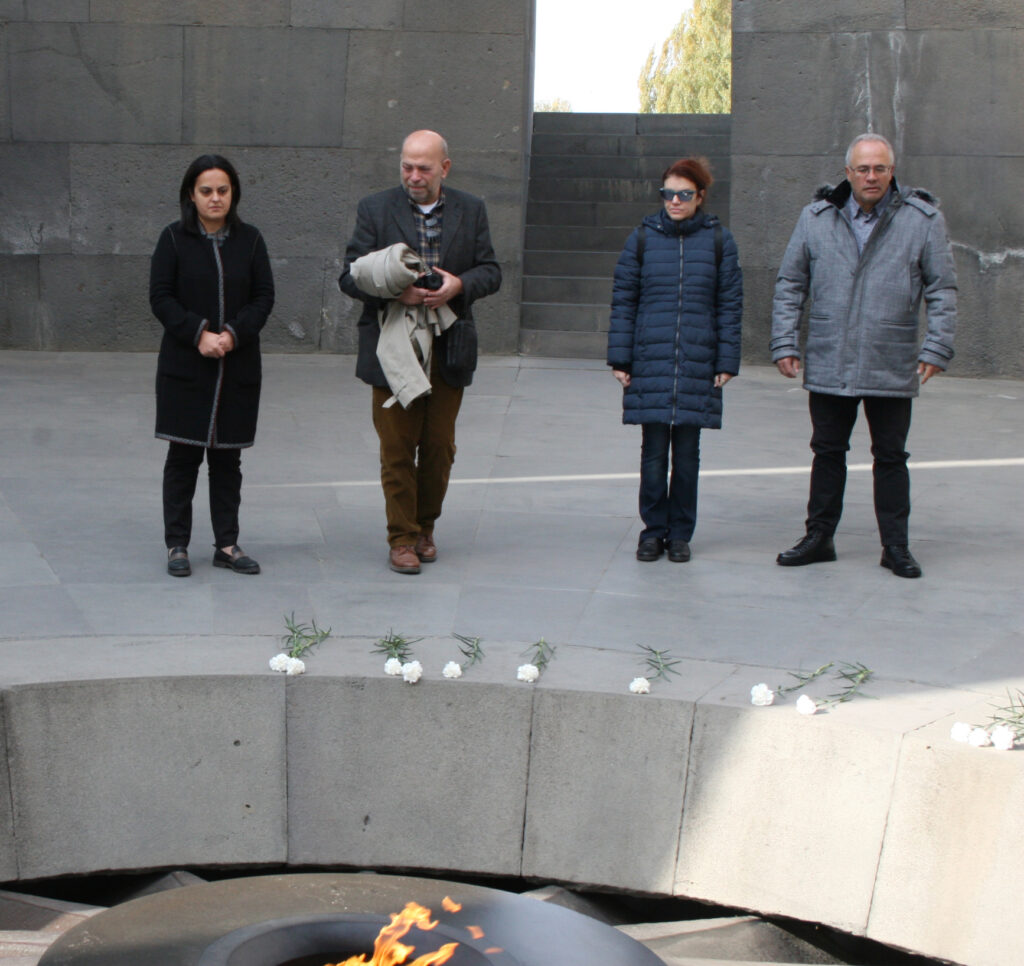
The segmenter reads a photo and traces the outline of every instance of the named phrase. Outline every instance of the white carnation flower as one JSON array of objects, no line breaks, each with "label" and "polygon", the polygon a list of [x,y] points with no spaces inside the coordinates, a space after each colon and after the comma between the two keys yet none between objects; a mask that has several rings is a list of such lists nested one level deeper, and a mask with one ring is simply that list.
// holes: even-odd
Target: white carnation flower
[{"label": "white carnation flower", "polygon": [[540,676],[540,671],[535,665],[527,663],[518,667],[517,672],[517,679],[524,682],[531,683],[535,682]]},{"label": "white carnation flower", "polygon": [[386,674],[396,676],[401,675],[403,666],[401,661],[396,658],[389,658],[386,662],[384,668]]},{"label": "white carnation flower", "polygon": [[773,704],[775,696],[774,692],[764,682],[754,685],[750,690],[750,698],[753,705],[761,707],[765,706],[769,706]]},{"label": "white carnation flower", "polygon": [[281,672],[287,671],[288,662],[290,659],[288,655],[282,652],[276,655],[270,659],[269,664],[270,669],[274,671]]},{"label": "white carnation flower", "polygon": [[969,723],[963,722],[956,722],[952,727],[950,733],[951,740],[964,743],[968,742],[971,733],[973,729]]},{"label": "white carnation flower", "polygon": [[461,677],[463,672],[460,664],[454,661],[450,661],[445,664],[442,672],[444,677],[448,679],[457,679]]},{"label": "white carnation flower", "polygon": [[411,684],[415,684],[421,678],[423,671],[421,663],[417,660],[412,661],[401,665],[401,672],[404,681]]},{"label": "white carnation flower", "polygon": [[1016,733],[1013,729],[1005,725],[997,725],[990,733],[991,742],[994,747],[999,750],[1013,750],[1016,740]]},{"label": "white carnation flower", "polygon": [[975,747],[985,747],[992,743],[989,734],[984,728],[976,727],[970,733],[968,740],[969,744]]},{"label": "white carnation flower", "polygon": [[650,681],[645,677],[636,677],[631,682],[629,686],[630,693],[638,694],[646,694],[650,693]]},{"label": "white carnation flower", "polygon": [[809,716],[815,714],[817,710],[817,706],[814,699],[807,695],[801,695],[796,702],[796,709],[800,714]]},{"label": "white carnation flower", "polygon": [[301,659],[288,657],[285,671],[287,675],[298,675],[304,673],[306,668],[304,663]]}]

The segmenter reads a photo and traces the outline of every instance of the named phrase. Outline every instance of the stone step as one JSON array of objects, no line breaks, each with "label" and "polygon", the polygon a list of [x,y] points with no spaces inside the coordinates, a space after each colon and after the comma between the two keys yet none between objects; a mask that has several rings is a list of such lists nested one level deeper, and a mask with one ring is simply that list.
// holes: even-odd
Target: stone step
[{"label": "stone step", "polygon": [[638,225],[644,216],[657,210],[657,204],[649,200],[644,202],[582,201],[547,201],[527,202],[526,224],[530,226],[539,225],[575,227],[589,226],[607,228],[622,228],[628,230]]},{"label": "stone step", "polygon": [[524,355],[539,357],[591,359],[604,359],[606,355],[607,339],[603,333],[568,332],[522,329],[520,335],[520,352]]},{"label": "stone step", "polygon": [[525,235],[525,251],[603,252],[619,254],[632,227],[615,227],[540,225],[527,225]]},{"label": "stone step", "polygon": [[560,251],[534,251],[528,250],[524,252],[523,271],[525,275],[538,276],[570,276],[600,278],[606,279],[611,278],[618,258],[618,252],[595,252],[566,250]]},{"label": "stone step", "polygon": [[523,301],[576,304],[610,304],[612,285],[611,276],[601,278],[561,276],[554,277],[523,275]]},{"label": "stone step", "polygon": [[636,136],[608,134],[568,133],[534,133],[531,143],[531,158],[565,155],[583,156],[668,157],[676,158],[693,155],[729,157],[732,139],[728,132],[721,134],[694,134],[683,130],[664,134]]},{"label": "stone step", "polygon": [[[660,183],[665,170],[681,157],[686,155],[677,153],[639,157],[629,157],[575,154],[568,153],[553,155],[532,155],[530,173],[530,188],[536,183],[555,178],[582,180],[596,178],[607,178],[636,181],[657,187]],[[729,157],[718,157],[708,162],[716,182],[730,178],[731,171]]]},{"label": "stone step", "polygon": [[610,308],[608,304],[576,304],[523,302],[522,307],[521,322],[524,329],[606,333],[609,325]]},{"label": "stone step", "polygon": [[533,114],[533,130],[534,134],[549,133],[568,134],[573,133],[639,135],[672,133],[682,131],[694,134],[728,134],[731,129],[731,115],[612,114],[575,112],[567,113],[551,113]]},{"label": "stone step", "polygon": [[[600,177],[568,177],[531,180],[528,197],[528,203],[551,201],[566,202],[580,202],[595,201],[601,203],[644,203],[654,208],[660,207],[661,201],[657,191],[660,186],[660,175],[651,178],[635,179]],[[716,181],[713,187],[714,195],[728,199],[729,182],[724,178]]]}]

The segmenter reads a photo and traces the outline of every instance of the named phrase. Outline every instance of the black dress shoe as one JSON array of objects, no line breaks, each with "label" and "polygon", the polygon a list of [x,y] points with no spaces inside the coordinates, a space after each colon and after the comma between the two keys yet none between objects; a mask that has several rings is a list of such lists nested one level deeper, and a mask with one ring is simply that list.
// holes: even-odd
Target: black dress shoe
[{"label": "black dress shoe", "polygon": [[686,562],[690,560],[691,556],[691,552],[690,547],[687,541],[680,539],[670,539],[668,542],[668,559],[673,562]]},{"label": "black dress shoe", "polygon": [[801,566],[821,562],[836,561],[836,554],[832,536],[820,530],[811,530],[793,547],[779,554],[776,563],[782,566]]},{"label": "black dress shoe", "polygon": [[183,547],[176,547],[168,549],[168,555],[167,570],[170,575],[177,577],[186,577],[191,575],[191,570],[187,548]]},{"label": "black dress shoe", "polygon": [[647,562],[657,560],[663,555],[665,548],[665,544],[663,538],[656,538],[650,537],[640,541],[637,548],[636,555],[636,560]]},{"label": "black dress shoe", "polygon": [[922,576],[922,571],[918,563],[909,550],[908,545],[884,545],[880,565],[890,570],[897,576],[908,578],[917,578]]},{"label": "black dress shoe", "polygon": [[217,548],[213,559],[213,566],[230,569],[237,573],[246,574],[260,574],[260,566],[254,559],[244,554],[240,547],[234,546],[230,555]]}]

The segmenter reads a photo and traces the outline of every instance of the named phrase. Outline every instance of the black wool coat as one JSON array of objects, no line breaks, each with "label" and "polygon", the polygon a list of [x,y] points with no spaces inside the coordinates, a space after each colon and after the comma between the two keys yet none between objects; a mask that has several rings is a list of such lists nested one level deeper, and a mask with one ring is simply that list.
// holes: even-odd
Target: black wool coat
[{"label": "black wool coat", "polygon": [[[151,260],[150,307],[165,329],[159,352],[156,382],[156,437],[171,441],[216,448],[245,448],[254,443],[261,387],[261,364],[259,335],[274,305],[274,284],[266,245],[256,227],[242,223],[233,226],[217,251],[213,240],[185,229],[179,221],[163,230]],[[230,331],[236,347],[221,359],[204,358],[197,348],[202,331]],[[218,270],[218,257],[222,268],[223,288]]]},{"label": "black wool coat", "polygon": [[[347,246],[339,286],[343,293],[364,303],[358,326],[357,377],[370,385],[386,388],[388,384],[376,355],[380,329],[376,313],[388,302],[361,292],[351,276],[351,264],[359,257],[403,241],[416,251],[419,246],[415,221],[407,195],[402,187],[395,187],[364,198],[358,203],[356,226]],[[448,304],[460,319],[473,319],[472,308],[474,301],[498,291],[501,283],[501,271],[492,246],[485,204],[482,199],[445,185],[439,267],[459,277],[463,283],[464,291]],[[473,377],[450,372],[445,361],[448,330],[440,335],[435,346],[441,376],[447,384],[457,388],[471,383]]]}]

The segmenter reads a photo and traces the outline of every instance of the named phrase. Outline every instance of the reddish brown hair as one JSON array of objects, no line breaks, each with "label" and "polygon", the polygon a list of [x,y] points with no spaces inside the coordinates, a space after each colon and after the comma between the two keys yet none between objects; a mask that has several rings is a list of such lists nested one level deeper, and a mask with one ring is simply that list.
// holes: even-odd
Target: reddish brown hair
[{"label": "reddish brown hair", "polygon": [[661,177],[663,182],[671,176],[686,178],[695,184],[700,191],[706,194],[714,181],[710,171],[707,159],[702,157],[687,157],[677,161],[667,168]]}]

